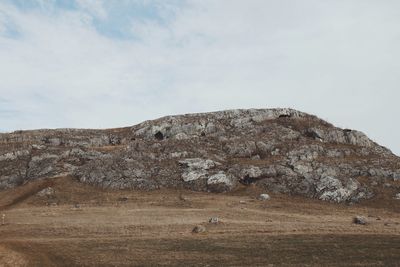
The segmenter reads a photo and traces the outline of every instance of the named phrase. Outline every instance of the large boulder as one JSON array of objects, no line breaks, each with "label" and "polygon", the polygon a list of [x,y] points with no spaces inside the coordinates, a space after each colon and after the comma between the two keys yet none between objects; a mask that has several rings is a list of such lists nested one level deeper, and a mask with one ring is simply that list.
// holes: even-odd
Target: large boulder
[{"label": "large boulder", "polygon": [[213,175],[208,178],[207,182],[207,186],[210,191],[215,192],[224,192],[229,191],[233,188],[235,184],[233,179],[232,176],[228,175],[223,172],[219,172],[219,173]]}]

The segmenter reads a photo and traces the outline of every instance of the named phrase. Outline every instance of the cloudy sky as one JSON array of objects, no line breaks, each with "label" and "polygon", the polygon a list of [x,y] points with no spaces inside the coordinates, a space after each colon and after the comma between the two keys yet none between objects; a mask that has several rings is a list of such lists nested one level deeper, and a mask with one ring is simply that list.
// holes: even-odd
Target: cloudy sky
[{"label": "cloudy sky", "polygon": [[0,0],[0,132],[21,129],[68,127],[98,128],[126,126],[165,115],[239,108],[290,107],[314,114],[339,126],[362,130],[373,139],[400,154],[399,132],[400,70],[400,0],[170,0]]}]

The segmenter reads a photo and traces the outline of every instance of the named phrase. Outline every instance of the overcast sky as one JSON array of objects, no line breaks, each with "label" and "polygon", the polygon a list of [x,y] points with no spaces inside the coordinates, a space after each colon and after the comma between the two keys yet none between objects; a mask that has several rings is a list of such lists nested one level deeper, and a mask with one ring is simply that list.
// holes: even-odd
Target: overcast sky
[{"label": "overcast sky", "polygon": [[196,1],[138,0],[0,0],[0,132],[21,129],[67,127],[96,128],[127,126],[166,115],[240,108],[290,107],[314,114],[339,126],[363,131],[374,140],[400,154],[400,125],[399,121],[400,81],[400,0],[200,0]]}]

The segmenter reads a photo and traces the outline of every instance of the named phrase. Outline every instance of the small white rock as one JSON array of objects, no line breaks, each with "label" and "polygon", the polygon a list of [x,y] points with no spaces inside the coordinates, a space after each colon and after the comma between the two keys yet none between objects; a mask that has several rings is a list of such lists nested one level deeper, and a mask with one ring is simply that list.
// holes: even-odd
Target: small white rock
[{"label": "small white rock", "polygon": [[46,187],[48,188],[43,189],[37,193],[38,196],[43,197],[47,196],[48,197],[52,196],[55,192],[55,190],[51,187]]},{"label": "small white rock", "polygon": [[367,224],[367,221],[365,217],[361,216],[357,216],[353,218],[353,222],[354,224],[365,225]]},{"label": "small white rock", "polygon": [[257,199],[261,200],[266,201],[264,200],[269,200],[270,198],[270,196],[269,195],[264,193],[265,194],[260,194],[259,198]]},{"label": "small white rock", "polygon": [[395,195],[395,199],[400,200],[400,193],[399,193]]},{"label": "small white rock", "polygon": [[209,223],[216,224],[220,223],[219,222],[219,218],[217,217],[212,217],[209,219]]}]

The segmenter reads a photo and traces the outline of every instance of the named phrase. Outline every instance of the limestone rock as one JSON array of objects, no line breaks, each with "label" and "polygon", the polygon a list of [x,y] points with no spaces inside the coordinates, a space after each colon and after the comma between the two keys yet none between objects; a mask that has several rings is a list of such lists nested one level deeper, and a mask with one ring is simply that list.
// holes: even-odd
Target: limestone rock
[{"label": "limestone rock", "polygon": [[353,130],[338,128],[312,115],[291,109],[240,109],[216,112],[168,116],[125,128],[99,130],[81,129],[68,129],[20,131],[9,133],[0,133],[0,190],[21,185],[31,180],[71,175],[81,182],[105,188],[151,190],[159,188],[182,188],[199,191],[224,192],[234,190],[240,186],[254,186],[266,191],[300,195],[332,202],[356,202],[374,197],[374,192],[379,192],[385,184],[390,185],[390,190],[399,190],[393,182],[400,180],[400,161],[398,157],[385,148],[372,141],[363,133]]},{"label": "limestone rock", "polygon": [[192,232],[198,234],[196,233],[201,233],[206,232],[206,228],[205,227],[201,225],[198,225],[193,228]]},{"label": "limestone rock", "polygon": [[182,174],[182,179],[186,182],[192,181],[204,178],[207,178],[209,169],[213,168],[219,164],[219,163],[213,161],[208,159],[194,158],[190,159],[187,159],[179,161],[179,164],[184,167],[184,171]]},{"label": "limestone rock", "polygon": [[354,179],[349,179],[345,187],[340,180],[334,177],[328,176],[321,178],[317,185],[316,190],[320,194],[319,199],[323,200],[335,202],[342,202],[350,199],[353,194],[359,187],[359,183],[353,180]]},{"label": "limestone rock", "polygon": [[209,223],[214,224],[218,224],[220,221],[218,217],[212,217],[209,219]]},{"label": "limestone rock", "polygon": [[219,173],[213,175],[209,177],[207,181],[207,185],[210,191],[215,192],[223,192],[230,191],[234,186],[233,178],[223,172],[219,172]]},{"label": "limestone rock", "polygon": [[263,201],[270,200],[270,196],[268,194],[264,193],[262,194],[260,194],[258,198],[258,199]]},{"label": "limestone rock", "polygon": [[55,191],[52,187],[48,187],[44,189],[43,189],[36,194],[37,196],[42,197],[49,197],[53,195],[54,195]]},{"label": "limestone rock", "polygon": [[367,224],[367,221],[365,217],[361,216],[357,216],[353,218],[353,222],[354,224],[365,225]]}]

